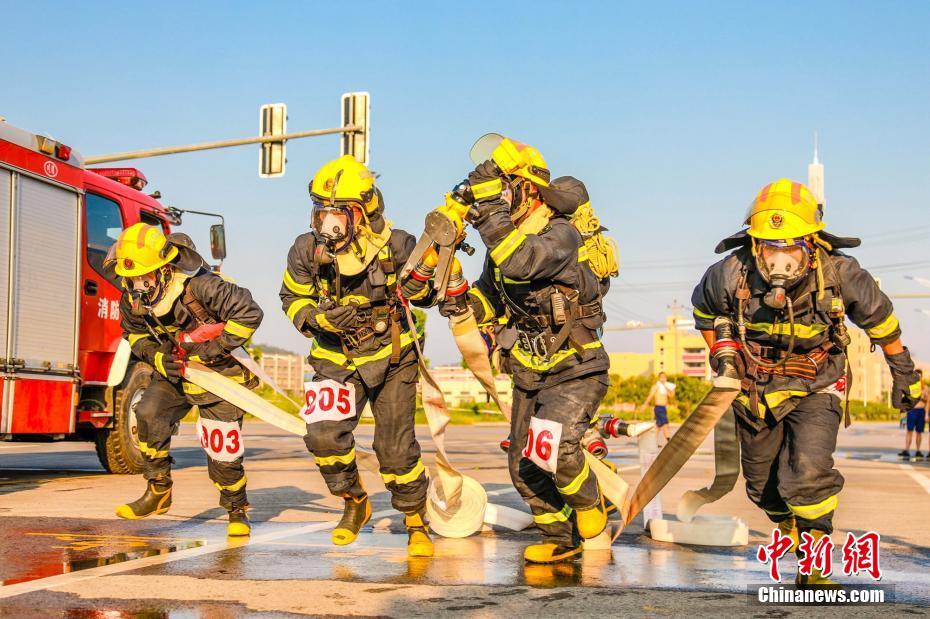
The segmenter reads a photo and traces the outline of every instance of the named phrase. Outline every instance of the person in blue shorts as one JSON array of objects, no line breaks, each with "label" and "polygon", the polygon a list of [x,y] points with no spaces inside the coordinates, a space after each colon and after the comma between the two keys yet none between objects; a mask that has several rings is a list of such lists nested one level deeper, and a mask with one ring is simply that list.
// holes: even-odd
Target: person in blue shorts
[{"label": "person in blue shorts", "polygon": [[[916,406],[908,411],[906,415],[905,449],[898,454],[903,458],[910,459],[910,446],[913,438],[915,443],[915,451],[914,455],[917,459],[925,457],[921,450],[921,445],[924,431],[930,415],[928,412],[928,400],[930,400],[930,390],[925,384],[922,388],[921,397]],[[929,448],[927,458],[930,459],[930,450]],[[922,381],[922,373],[919,369],[917,374],[921,374]]]},{"label": "person in blue shorts", "polygon": [[657,428],[661,430],[667,443],[670,438],[669,421],[668,419],[667,408],[670,398],[674,396],[675,384],[667,381],[667,376],[665,372],[660,372],[657,381],[652,387],[642,407],[648,407],[650,403],[654,403],[653,411]]}]

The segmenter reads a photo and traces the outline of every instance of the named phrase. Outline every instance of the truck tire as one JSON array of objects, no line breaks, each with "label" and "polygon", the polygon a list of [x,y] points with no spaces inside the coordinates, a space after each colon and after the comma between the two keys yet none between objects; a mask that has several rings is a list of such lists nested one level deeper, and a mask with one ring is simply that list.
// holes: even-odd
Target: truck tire
[{"label": "truck tire", "polygon": [[142,472],[143,458],[139,448],[137,427],[134,409],[151,381],[153,371],[151,367],[143,363],[135,363],[130,368],[122,384],[118,387],[114,396],[114,422],[113,427],[98,430],[95,437],[96,451],[100,462],[107,471],[114,474],[137,474]]}]

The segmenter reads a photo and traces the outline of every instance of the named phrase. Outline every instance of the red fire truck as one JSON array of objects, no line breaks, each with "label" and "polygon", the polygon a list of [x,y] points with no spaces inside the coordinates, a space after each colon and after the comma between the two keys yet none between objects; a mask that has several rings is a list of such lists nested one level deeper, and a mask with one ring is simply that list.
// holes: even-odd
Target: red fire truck
[{"label": "red fire truck", "polygon": [[[63,143],[13,127],[0,119],[0,383],[0,441],[86,440],[95,442],[101,464],[112,473],[133,473],[141,471],[134,408],[151,379],[151,367],[132,361],[127,342],[121,339],[119,308],[119,282],[108,277],[102,267],[106,253],[122,229],[140,221],[165,228],[179,224],[182,211],[161,206],[156,197],[142,192],[147,180],[136,168],[85,168],[82,156]],[[211,226],[211,250],[216,260],[226,257],[223,224]]]}]

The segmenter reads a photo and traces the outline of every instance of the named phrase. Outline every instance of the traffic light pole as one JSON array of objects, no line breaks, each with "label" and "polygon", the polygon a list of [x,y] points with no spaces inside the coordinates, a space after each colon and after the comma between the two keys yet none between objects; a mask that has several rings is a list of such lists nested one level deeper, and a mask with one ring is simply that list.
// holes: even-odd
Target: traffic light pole
[{"label": "traffic light pole", "polygon": [[274,136],[261,136],[248,138],[225,140],[190,145],[156,148],[85,157],[85,163],[89,165],[153,157],[206,150],[226,148],[254,144],[273,142],[285,142],[289,140],[333,134],[352,133],[361,133],[365,129],[360,126],[353,125],[337,128],[323,129],[292,133]]}]

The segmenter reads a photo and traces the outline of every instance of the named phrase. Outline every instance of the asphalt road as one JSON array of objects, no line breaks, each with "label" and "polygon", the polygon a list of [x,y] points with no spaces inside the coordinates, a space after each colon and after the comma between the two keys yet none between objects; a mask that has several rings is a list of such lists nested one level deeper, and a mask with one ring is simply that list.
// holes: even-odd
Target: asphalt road
[{"label": "asphalt road", "polygon": [[[407,560],[401,516],[392,510],[378,475],[365,471],[364,480],[374,496],[375,516],[356,544],[338,549],[329,543],[329,530],[338,518],[342,501],[330,496],[301,440],[256,421],[246,428],[246,463],[254,529],[249,542],[227,542],[224,511],[217,506],[217,492],[206,476],[205,457],[188,424],[174,441],[175,499],[170,514],[140,521],[119,521],[112,511],[117,504],[137,498],[145,486],[140,476],[111,476],[102,472],[90,445],[78,443],[33,444],[0,442],[0,616],[208,617],[326,615],[390,616],[611,615],[681,616],[687,615],[784,617],[811,613],[809,606],[762,606],[747,592],[768,581],[768,568],[755,559],[757,547],[772,534],[769,521],[746,500],[741,481],[733,492],[700,513],[740,517],[750,526],[749,546],[726,548],[660,543],[644,534],[641,519],[627,528],[610,551],[590,551],[575,565],[525,568],[521,549],[537,537],[535,531],[490,530],[466,539],[438,539],[436,558]],[[833,538],[840,547],[848,531],[881,533],[882,582],[893,605],[819,608],[816,616],[871,616],[888,613],[928,614],[930,599],[930,462],[901,463],[896,457],[902,439],[896,424],[860,424],[841,431],[836,465],[846,477]],[[504,456],[495,445],[507,432],[501,425],[452,426],[447,439],[452,462],[484,484],[494,503],[523,508],[509,481]],[[662,506],[669,519],[682,492],[707,485],[713,474],[713,456],[707,443],[662,494]],[[612,441],[611,456],[631,484],[637,482],[639,457],[635,443]],[[426,427],[419,429],[427,463],[433,462]],[[360,443],[370,444],[372,426],[359,427]],[[866,576],[839,579],[849,583],[872,583]],[[795,562],[785,559],[781,571],[792,575]]]}]

